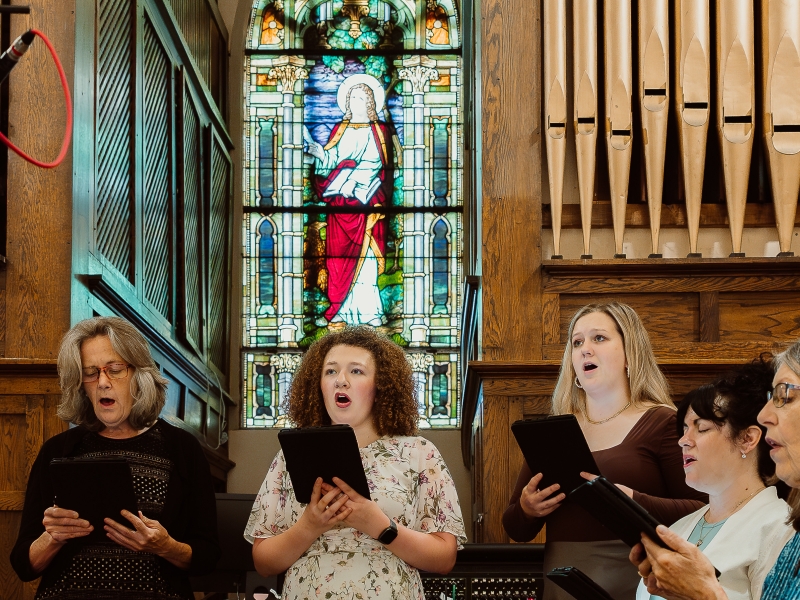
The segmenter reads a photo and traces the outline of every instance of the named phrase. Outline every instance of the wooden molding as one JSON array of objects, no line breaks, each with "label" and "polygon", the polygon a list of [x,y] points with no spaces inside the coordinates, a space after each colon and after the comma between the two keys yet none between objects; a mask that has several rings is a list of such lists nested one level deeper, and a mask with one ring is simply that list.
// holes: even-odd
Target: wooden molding
[{"label": "wooden molding", "polygon": [[57,365],[56,360],[52,359],[5,358],[0,358],[0,377],[49,378],[58,378]]},{"label": "wooden molding", "polygon": [[638,259],[542,260],[542,271],[552,279],[566,277],[597,278],[601,279],[618,278],[715,277],[723,276],[732,277],[796,276],[800,269],[800,257],[745,257],[741,258],[670,258]]},{"label": "wooden molding", "polygon": [[[768,203],[747,203],[745,210],[744,227],[749,228],[776,227],[773,205]],[[713,227],[722,228],[729,227],[726,204],[701,204],[700,227],[707,228]],[[661,228],[688,228],[686,209],[685,204],[662,204],[660,223]],[[649,208],[646,203],[626,205],[625,228],[650,228]],[[610,201],[594,201],[592,205],[592,229],[613,227]],[[580,204],[564,204],[562,208],[561,229],[582,229]],[[542,204],[542,228],[552,229],[552,217],[550,204]],[[800,210],[795,216],[795,227],[800,226]]]},{"label": "wooden molding", "polygon": [[[471,425],[475,417],[478,402],[484,382],[491,379],[515,380],[526,379],[540,379],[544,378],[555,380],[558,376],[560,368],[560,360],[523,362],[511,361],[470,361],[468,365],[462,399],[462,418],[461,439],[462,459],[466,468],[471,470],[471,446],[473,430]],[[717,373],[742,364],[742,359],[726,357],[718,360],[702,359],[696,360],[686,357],[691,361],[671,359],[659,360],[659,367],[668,379],[710,380]]]}]

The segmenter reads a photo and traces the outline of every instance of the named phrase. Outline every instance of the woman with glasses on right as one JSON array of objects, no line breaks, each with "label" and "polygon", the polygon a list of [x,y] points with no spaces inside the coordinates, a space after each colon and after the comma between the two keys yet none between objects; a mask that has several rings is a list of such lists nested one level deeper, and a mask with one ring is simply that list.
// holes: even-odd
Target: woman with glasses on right
[{"label": "woman with glasses on right", "polygon": [[[770,457],[775,463],[777,477],[794,489],[790,497],[791,512],[788,521],[796,531],[786,544],[765,579],[761,596],[761,600],[800,600],[800,403],[800,340],[774,359],[775,375],[772,382],[773,390],[766,395],[768,400],[758,416],[758,422],[766,428],[766,441],[770,448]],[[631,550],[631,560],[637,567],[649,592],[668,599],[717,600],[730,598],[716,577],[713,565],[697,546],[683,539],[676,533],[660,525],[657,531],[669,548],[663,548],[643,535],[644,552],[639,544]]]}]

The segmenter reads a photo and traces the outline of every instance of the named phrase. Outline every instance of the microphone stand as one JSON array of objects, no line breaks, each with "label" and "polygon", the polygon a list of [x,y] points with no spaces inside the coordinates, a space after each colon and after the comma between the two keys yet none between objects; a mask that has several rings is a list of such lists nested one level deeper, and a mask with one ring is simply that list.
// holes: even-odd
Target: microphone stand
[{"label": "microphone stand", "polygon": [[[7,222],[8,217],[7,204],[8,149],[5,145],[0,144],[0,268],[4,268],[6,261],[7,237]],[[30,6],[4,4],[9,0],[2,0],[3,4],[0,4],[0,17],[8,16],[8,18],[0,18],[0,48],[7,49],[11,44],[10,23],[10,16],[14,14],[30,14]],[[9,84],[6,80],[0,86],[0,132],[7,136],[9,121]]]}]

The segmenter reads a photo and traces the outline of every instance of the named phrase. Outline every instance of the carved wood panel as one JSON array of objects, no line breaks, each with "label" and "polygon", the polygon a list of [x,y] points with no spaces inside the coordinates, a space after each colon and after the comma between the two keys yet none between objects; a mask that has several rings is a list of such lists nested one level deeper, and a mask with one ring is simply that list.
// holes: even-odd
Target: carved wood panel
[{"label": "carved wood panel", "polygon": [[[10,378],[4,375],[7,365],[0,365],[0,389],[27,389],[30,393],[0,395],[0,452],[3,458],[0,462],[0,553],[7,557],[10,553],[18,533],[29,472],[43,442],[66,428],[64,423],[55,417],[55,408],[61,397],[50,393],[35,393],[52,391],[53,383],[57,389],[57,381],[31,381],[17,375]],[[0,588],[3,598],[32,600],[39,582],[22,583],[13,571],[8,560],[0,561]]]}]

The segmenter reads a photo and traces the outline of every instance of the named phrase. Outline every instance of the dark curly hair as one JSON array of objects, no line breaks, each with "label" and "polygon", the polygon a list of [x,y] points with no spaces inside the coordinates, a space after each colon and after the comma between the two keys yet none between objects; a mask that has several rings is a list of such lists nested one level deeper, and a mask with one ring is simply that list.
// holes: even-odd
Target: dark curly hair
[{"label": "dark curly hair", "polygon": [[370,352],[376,364],[375,380],[376,384],[375,402],[372,409],[373,423],[378,436],[395,435],[401,436],[416,434],[419,416],[416,389],[411,368],[402,349],[390,339],[367,326],[347,327],[339,332],[330,332],[312,344],[304,356],[281,406],[292,423],[299,427],[330,425],[331,421],[325,407],[320,383],[324,359],[334,346],[344,345],[362,348]]},{"label": "dark curly hair", "polygon": [[772,381],[774,373],[771,363],[772,355],[764,354],[759,358],[734,370],[724,374],[714,381],[689,392],[678,406],[677,425],[679,437],[683,436],[684,418],[691,407],[699,418],[713,422],[720,428],[728,423],[731,441],[735,442],[743,432],[753,425],[761,428],[762,435],[756,447],[758,475],[767,485],[774,479],[775,465],[769,454],[770,448],[766,441],[766,428],[759,424],[757,418],[766,401],[767,394],[772,388]]}]

